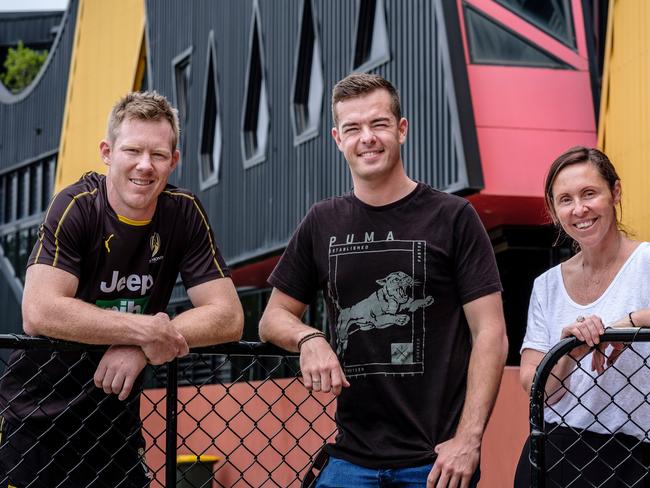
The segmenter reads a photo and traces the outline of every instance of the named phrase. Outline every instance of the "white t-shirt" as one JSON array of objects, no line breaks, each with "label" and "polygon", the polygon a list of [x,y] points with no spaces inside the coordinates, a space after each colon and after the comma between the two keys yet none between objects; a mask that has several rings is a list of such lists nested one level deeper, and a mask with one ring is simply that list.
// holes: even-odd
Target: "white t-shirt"
[{"label": "white t-shirt", "polygon": [[[574,370],[565,381],[569,381],[568,390],[558,402],[545,408],[545,421],[602,433],[622,432],[636,437],[646,442],[650,441],[650,405],[643,398],[650,393],[650,362],[644,367],[644,359],[650,359],[650,343],[638,342],[629,349],[624,351],[613,366],[607,368],[600,377],[591,370],[591,353],[581,360],[581,369]],[[628,312],[650,307],[650,243],[644,242],[639,245],[620,270],[604,293],[595,301],[587,305],[579,305],[570,298],[565,288],[559,265],[547,271],[535,280],[529,307],[527,330],[521,350],[532,349],[545,353],[560,340],[562,329],[576,320],[577,316],[598,315],[605,325],[626,316]]]}]

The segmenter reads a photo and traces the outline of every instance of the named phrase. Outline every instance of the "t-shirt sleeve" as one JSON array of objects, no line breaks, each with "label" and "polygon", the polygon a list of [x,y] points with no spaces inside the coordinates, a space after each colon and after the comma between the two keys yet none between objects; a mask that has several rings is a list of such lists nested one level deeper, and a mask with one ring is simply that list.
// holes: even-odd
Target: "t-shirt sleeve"
[{"label": "t-shirt sleeve", "polygon": [[527,327],[526,332],[520,352],[526,349],[531,349],[546,353],[551,348],[550,333],[546,318],[545,309],[542,303],[542,295],[539,288],[544,285],[539,277],[535,282],[531,296],[528,312]]},{"label": "t-shirt sleeve", "polygon": [[190,201],[186,212],[187,216],[187,232],[185,237],[187,244],[181,263],[180,270],[182,280],[186,289],[213,280],[230,276],[230,272],[219,250],[206,213],[198,198],[194,197]]},{"label": "t-shirt sleeve", "polygon": [[27,263],[28,267],[33,264],[44,264],[67,271],[79,278],[81,274],[81,265],[83,253],[83,247],[89,237],[86,228],[89,220],[88,216],[84,216],[84,199],[93,197],[93,192],[83,192],[75,195],[65,190],[55,196],[38,231],[38,237]]},{"label": "t-shirt sleeve", "polygon": [[317,269],[314,258],[314,252],[312,236],[315,217],[313,208],[303,220],[295,232],[274,270],[267,281],[277,289],[297,300],[305,304],[311,303],[315,297],[318,290],[318,278]]},{"label": "t-shirt sleeve", "polygon": [[461,211],[455,224],[454,234],[455,246],[455,259],[457,286],[462,305],[484,296],[502,290],[496,261],[491,243],[478,215],[472,206],[468,202]]}]

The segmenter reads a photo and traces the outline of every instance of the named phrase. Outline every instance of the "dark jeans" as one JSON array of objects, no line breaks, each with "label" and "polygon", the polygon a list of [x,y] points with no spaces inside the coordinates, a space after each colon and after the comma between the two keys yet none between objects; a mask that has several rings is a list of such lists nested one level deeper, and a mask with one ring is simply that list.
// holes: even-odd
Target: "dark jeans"
[{"label": "dark jeans", "polygon": [[[650,487],[650,474],[648,470],[650,463],[650,444],[641,442],[634,437],[622,434],[610,435],[546,424],[545,458],[546,486],[550,488],[560,487],[583,488],[610,488],[627,487],[646,488]],[[517,468],[514,483],[515,488],[531,488],[530,437],[524,445]]]},{"label": "dark jeans", "polygon": [[[434,464],[429,464],[420,466],[391,469],[377,469],[360,466],[338,458],[330,457],[327,463],[316,480],[315,488],[426,488],[426,480]],[[470,488],[476,487],[480,476],[478,468],[470,483]]]}]

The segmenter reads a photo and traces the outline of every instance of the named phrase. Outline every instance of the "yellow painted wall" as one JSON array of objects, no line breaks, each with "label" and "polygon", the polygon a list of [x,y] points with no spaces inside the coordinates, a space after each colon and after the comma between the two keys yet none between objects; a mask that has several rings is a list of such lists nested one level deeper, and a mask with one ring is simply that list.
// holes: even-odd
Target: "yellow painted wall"
[{"label": "yellow painted wall", "polygon": [[104,165],[99,156],[99,141],[105,137],[108,114],[116,101],[134,88],[138,76],[138,69],[144,37],[145,15],[144,0],[80,0],[64,117],[56,179],[56,191],[78,179],[82,173],[92,170],[104,172]]},{"label": "yellow painted wall", "polygon": [[650,2],[646,0],[610,0],[608,36],[602,96],[599,135],[599,145],[615,164],[621,178],[623,189],[623,222],[640,240],[650,240],[650,144],[650,30]]}]

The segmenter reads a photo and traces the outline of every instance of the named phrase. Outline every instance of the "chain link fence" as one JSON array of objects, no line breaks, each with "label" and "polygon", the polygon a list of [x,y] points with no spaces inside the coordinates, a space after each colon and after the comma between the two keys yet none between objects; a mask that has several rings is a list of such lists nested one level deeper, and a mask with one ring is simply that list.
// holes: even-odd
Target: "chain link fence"
[{"label": "chain link fence", "polygon": [[331,394],[306,392],[299,377],[298,359],[295,355],[266,344],[241,342],[191,350],[189,356],[159,367],[147,366],[134,392],[124,402],[94,386],[93,375],[105,348],[15,335],[1,335],[0,344],[3,371],[0,380],[0,486],[23,488],[99,488],[298,487],[317,453],[337,433],[334,422],[335,400]]},{"label": "chain link fence", "polygon": [[[551,349],[538,366],[531,391],[530,412],[530,455],[532,487],[591,488],[650,487],[650,329],[629,328],[625,329],[608,329],[601,337],[602,347],[580,354],[580,348],[584,343],[575,338],[564,339]],[[595,369],[594,358],[603,364],[604,370]]]}]

